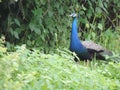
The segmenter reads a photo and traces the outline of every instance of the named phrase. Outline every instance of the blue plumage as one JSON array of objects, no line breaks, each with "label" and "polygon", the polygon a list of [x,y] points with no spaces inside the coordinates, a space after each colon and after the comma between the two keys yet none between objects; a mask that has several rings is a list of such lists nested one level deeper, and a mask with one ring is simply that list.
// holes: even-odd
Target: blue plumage
[{"label": "blue plumage", "polygon": [[112,52],[108,50],[107,50],[101,46],[91,41],[85,41],[81,42],[79,39],[77,29],[78,31],[77,22],[77,17],[75,16],[77,16],[74,12],[73,14],[69,15],[73,17],[72,27],[71,36],[70,47],[70,51],[75,52],[80,59],[85,60],[89,60],[87,59],[91,60],[95,55],[97,59],[106,60],[105,56],[108,55],[108,56],[112,56]]},{"label": "blue plumage", "polygon": [[79,39],[77,29],[78,29],[77,24],[77,19],[75,13],[73,16],[72,28],[71,35],[70,49],[73,53],[74,51],[80,59],[86,59],[84,60],[89,59],[90,59],[90,56],[86,48],[87,47],[84,47]]}]

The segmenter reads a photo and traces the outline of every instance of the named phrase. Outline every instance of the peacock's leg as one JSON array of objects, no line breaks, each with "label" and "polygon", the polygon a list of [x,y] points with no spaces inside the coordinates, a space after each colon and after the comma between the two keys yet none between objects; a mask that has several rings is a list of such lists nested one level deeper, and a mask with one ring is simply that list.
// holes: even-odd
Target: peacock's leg
[{"label": "peacock's leg", "polygon": [[84,64],[85,66],[89,66],[89,62],[90,63],[88,59],[86,60],[84,60]]},{"label": "peacock's leg", "polygon": [[89,62],[90,63],[88,59],[87,58],[87,63],[86,61],[87,65],[85,66],[89,66]]}]

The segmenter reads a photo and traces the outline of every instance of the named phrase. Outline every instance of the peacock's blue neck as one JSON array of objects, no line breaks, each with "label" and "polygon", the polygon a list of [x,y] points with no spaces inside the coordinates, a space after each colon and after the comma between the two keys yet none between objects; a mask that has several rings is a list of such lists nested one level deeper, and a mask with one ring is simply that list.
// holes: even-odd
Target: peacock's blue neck
[{"label": "peacock's blue neck", "polygon": [[75,18],[77,17],[73,18],[72,27],[71,35],[70,48],[71,51],[76,53],[78,56],[79,57],[82,59],[86,59],[90,58],[89,54],[86,48],[84,47],[79,39],[78,35],[78,31],[76,30],[78,30],[77,23],[77,18]]},{"label": "peacock's blue neck", "polygon": [[78,31],[77,22],[77,18],[75,18],[77,17],[73,18],[72,26],[71,37],[71,43],[74,44],[77,42],[80,42],[81,43],[78,37],[78,33],[77,29]]},{"label": "peacock's blue neck", "polygon": [[74,18],[72,24],[72,33],[71,34],[73,39],[75,37],[76,39],[78,35],[77,34],[77,18]]}]

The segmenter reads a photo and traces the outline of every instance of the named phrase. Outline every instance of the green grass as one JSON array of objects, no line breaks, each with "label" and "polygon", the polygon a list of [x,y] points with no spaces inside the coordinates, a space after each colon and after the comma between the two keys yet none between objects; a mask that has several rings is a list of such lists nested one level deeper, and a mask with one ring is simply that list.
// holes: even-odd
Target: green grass
[{"label": "green grass", "polygon": [[45,54],[35,49],[31,51],[28,49],[26,49],[25,45],[20,46],[16,47],[16,51],[14,52],[7,52],[6,48],[3,44],[5,43],[4,39],[0,38],[0,90],[120,90],[120,62],[114,63],[113,61],[117,60],[120,61],[120,53],[119,55],[120,47],[119,49],[120,44],[119,39],[120,37],[118,32],[112,32],[111,30],[107,30],[100,35],[99,38],[94,38],[98,36],[92,31],[88,34],[85,36],[87,40],[92,40],[113,51],[114,55],[107,60],[111,59],[112,61],[106,63],[106,61],[99,61],[94,59],[94,60],[89,63],[89,66],[84,65],[84,64],[83,60],[78,63],[74,62],[74,58],[71,54],[67,49],[58,49],[54,52],[52,52],[49,54]]},{"label": "green grass", "polygon": [[26,49],[24,45],[22,46],[17,48],[17,51],[15,52],[8,53],[6,52],[4,56],[1,56],[0,61],[0,90],[119,90],[120,88],[120,63],[116,63],[110,62],[107,64],[103,63],[100,65],[96,65],[99,63],[95,62],[91,62],[91,66],[86,66],[80,63],[78,63],[74,62],[73,58],[70,54],[65,51],[60,51],[59,49],[59,54],[45,54],[41,53],[37,50],[29,51],[31,50]]}]

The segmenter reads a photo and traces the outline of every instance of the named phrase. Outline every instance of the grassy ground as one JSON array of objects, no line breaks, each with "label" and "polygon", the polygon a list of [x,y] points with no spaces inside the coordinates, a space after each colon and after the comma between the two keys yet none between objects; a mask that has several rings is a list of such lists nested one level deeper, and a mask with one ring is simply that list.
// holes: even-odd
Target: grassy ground
[{"label": "grassy ground", "polygon": [[114,54],[113,57],[110,57],[111,61],[110,62],[104,61],[93,60],[89,62],[89,66],[86,66],[83,61],[81,61],[77,63],[74,61],[74,57],[69,53],[67,49],[63,49],[61,50],[57,49],[56,52],[57,53],[45,54],[36,49],[31,51],[27,49],[26,49],[25,45],[20,46],[16,47],[16,51],[14,52],[7,52],[7,49],[3,46],[5,45],[2,44],[6,42],[2,39],[0,39],[0,90],[120,90],[120,62],[114,63],[113,60],[114,62],[117,58],[118,62],[120,59],[119,52],[120,50],[119,45],[120,47],[119,37],[120,39],[119,32],[112,32],[111,30],[107,30],[107,31],[101,34],[99,39],[98,39],[94,37],[99,37],[92,33],[92,31],[87,35],[85,36],[87,40],[91,39],[92,40],[113,51]]},{"label": "grassy ground", "polygon": [[99,63],[101,62],[92,61],[89,66],[85,66],[84,64],[80,62],[78,63],[74,62],[73,57],[68,53],[64,51],[59,50],[58,53],[59,54],[45,54],[41,53],[37,50],[29,51],[31,50],[26,49],[24,45],[20,47],[18,47],[16,52],[6,53],[4,51],[4,55],[1,55],[0,62],[0,90],[26,90],[119,90],[120,88],[120,63],[116,63],[110,62],[106,64],[103,62]]}]

